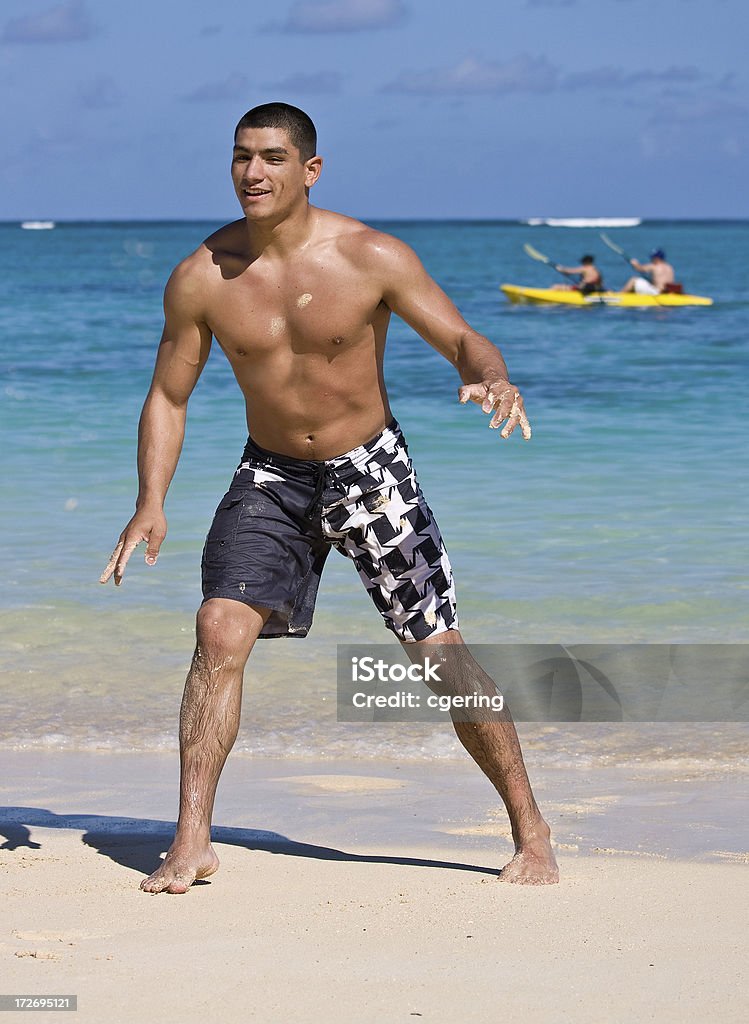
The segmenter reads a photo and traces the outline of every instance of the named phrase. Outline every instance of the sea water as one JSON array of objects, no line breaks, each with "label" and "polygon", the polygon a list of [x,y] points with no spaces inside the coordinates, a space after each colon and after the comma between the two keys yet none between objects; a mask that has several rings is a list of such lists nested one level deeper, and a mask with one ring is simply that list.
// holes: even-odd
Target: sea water
[{"label": "sea water", "polygon": [[[476,406],[458,405],[456,371],[397,317],[391,327],[385,372],[394,413],[405,431],[421,484],[439,521],[456,574],[462,631],[472,643],[731,643],[747,641],[747,506],[749,471],[745,424],[749,385],[747,340],[749,224],[740,222],[649,222],[611,235],[640,259],[656,246],[664,248],[688,291],[714,297],[712,308],[645,309],[512,307],[502,298],[500,282],[548,287],[555,273],[523,255],[525,240],[563,264],[595,252],[609,287],[623,284],[630,270],[591,230],[538,227],[506,222],[396,222],[374,224],[410,243],[471,325],[499,344],[526,402],[534,438],[502,440]],[[134,510],[137,420],[150,380],[162,323],[161,297],[170,269],[218,225],[189,223],[60,223],[54,231],[23,232],[17,224],[1,224],[3,474],[0,531],[2,537],[0,746],[134,750],[173,748],[181,688],[193,647],[201,547],[217,501],[226,488],[247,437],[242,395],[217,344],[190,402],[184,451],[166,503],[169,533],[156,568],[147,568],[136,551],[121,588],[97,583],[118,535]],[[336,644],[349,642],[392,643],[350,563],[333,552],[327,563],[310,638],[261,642],[247,667],[240,751],[297,756],[458,756],[448,728],[422,725],[350,726],[335,721]],[[735,750],[746,733],[682,727],[678,751]],[[574,759],[599,750],[603,727],[587,726],[557,746],[554,756]],[[608,750],[668,749],[657,726],[607,740]],[[547,742],[551,727],[524,726],[525,743]]]}]

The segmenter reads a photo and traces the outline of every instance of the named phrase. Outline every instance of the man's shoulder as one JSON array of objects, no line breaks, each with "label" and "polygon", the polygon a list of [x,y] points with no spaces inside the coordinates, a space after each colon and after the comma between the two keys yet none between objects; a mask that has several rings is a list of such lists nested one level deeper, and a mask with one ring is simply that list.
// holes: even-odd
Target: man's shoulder
[{"label": "man's shoulder", "polygon": [[207,277],[209,272],[206,260],[206,253],[200,247],[175,266],[168,280],[165,292],[165,300],[168,304],[193,305],[204,295]]},{"label": "man's shoulder", "polygon": [[208,255],[212,258],[217,254],[238,255],[245,255],[247,239],[247,225],[244,218],[240,218],[219,228],[206,238],[196,252]]},{"label": "man's shoulder", "polygon": [[324,215],[323,226],[325,233],[334,239],[337,250],[352,263],[366,269],[370,270],[377,266],[385,267],[404,258],[415,257],[412,249],[405,243],[396,237],[348,216],[327,211],[319,211]]},{"label": "man's shoulder", "polygon": [[215,266],[218,258],[223,255],[240,255],[243,251],[243,242],[246,242],[246,231],[242,231],[245,224],[245,220],[239,220],[222,226],[202,241],[197,248],[180,262],[175,269],[185,274],[196,273],[208,267]]},{"label": "man's shoulder", "polygon": [[206,284],[209,278],[214,276],[222,255],[231,255],[233,251],[238,249],[242,239],[241,228],[245,221],[238,221],[223,226],[209,236],[191,253],[179,262],[174,269],[170,278],[170,284],[188,290]]}]

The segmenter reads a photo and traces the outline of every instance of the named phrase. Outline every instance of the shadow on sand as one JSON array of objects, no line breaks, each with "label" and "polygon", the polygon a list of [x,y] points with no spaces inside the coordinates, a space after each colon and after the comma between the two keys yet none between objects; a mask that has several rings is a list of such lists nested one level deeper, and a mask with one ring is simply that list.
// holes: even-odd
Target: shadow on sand
[{"label": "shadow on sand", "polygon": [[[7,837],[0,850],[41,849],[41,844],[32,840],[30,828],[35,827],[83,832],[82,843],[115,862],[147,876],[158,866],[161,853],[168,848],[174,835],[175,823],[160,820],[114,817],[92,814],[57,814],[42,808],[24,807],[0,807],[0,835]],[[495,876],[500,873],[498,868],[432,859],[350,853],[332,848],[300,842],[268,830],[219,826],[212,829],[212,841],[254,851],[262,851],[287,856],[354,863],[403,865],[469,871]],[[210,884],[207,879],[195,884]]]}]

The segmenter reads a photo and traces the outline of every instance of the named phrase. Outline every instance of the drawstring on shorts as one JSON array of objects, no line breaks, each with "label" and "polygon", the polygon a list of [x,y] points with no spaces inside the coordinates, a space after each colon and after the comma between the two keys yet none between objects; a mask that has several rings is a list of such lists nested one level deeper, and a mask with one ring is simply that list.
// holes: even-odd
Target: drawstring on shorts
[{"label": "drawstring on shorts", "polygon": [[326,464],[323,461],[316,469],[317,476],[314,493],[304,513],[306,519],[313,519],[317,511],[322,506],[322,499],[325,483]]}]

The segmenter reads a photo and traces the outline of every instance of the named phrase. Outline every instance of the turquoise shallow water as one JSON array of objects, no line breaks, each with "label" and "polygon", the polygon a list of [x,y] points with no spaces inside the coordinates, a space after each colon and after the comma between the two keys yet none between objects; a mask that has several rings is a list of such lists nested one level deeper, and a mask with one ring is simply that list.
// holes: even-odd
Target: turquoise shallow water
[{"label": "turquoise shallow water", "polygon": [[[534,429],[533,442],[501,442],[476,409],[458,406],[453,369],[399,321],[393,323],[386,369],[393,407],[408,439],[423,487],[438,516],[456,570],[463,632],[471,642],[727,642],[747,640],[746,508],[749,479],[746,434],[749,223],[650,223],[613,234],[627,250],[643,255],[656,244],[665,248],[689,290],[716,298],[710,309],[642,310],[513,308],[504,302],[498,283],[551,284],[555,275],[522,254],[524,240],[565,263],[590,250],[598,254],[609,285],[621,284],[628,270],[588,229],[531,228],[515,223],[433,223],[378,224],[411,243],[472,324],[502,346],[514,381],[522,386]],[[0,519],[4,572],[0,600],[4,679],[0,744],[133,747],[169,745],[199,597],[199,555],[211,515],[246,439],[241,397],[217,347],[191,402],[185,449],[167,504],[170,532],[156,571],[135,565],[122,589],[101,588],[96,581],[135,498],[135,426],[150,377],[161,324],[161,292],[171,267],[217,225],[196,223],[60,224],[54,231],[32,232],[0,224],[4,313],[2,339],[3,460]],[[350,564],[330,556],[312,634],[304,643],[268,642],[247,672],[253,710],[247,748],[302,753],[348,742],[345,728],[331,741],[336,642],[389,642]],[[415,752],[439,752],[442,741],[423,727]],[[377,752],[402,740],[370,731],[364,739]]]}]

